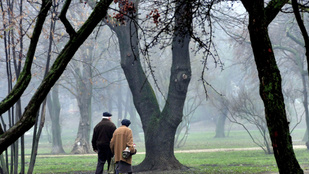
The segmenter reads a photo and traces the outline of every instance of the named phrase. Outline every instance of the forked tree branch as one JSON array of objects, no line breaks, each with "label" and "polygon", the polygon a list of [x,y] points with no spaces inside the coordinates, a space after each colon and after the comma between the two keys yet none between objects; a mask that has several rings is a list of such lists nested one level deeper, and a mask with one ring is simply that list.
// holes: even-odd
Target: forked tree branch
[{"label": "forked tree branch", "polygon": [[71,3],[71,0],[66,0],[64,5],[60,13],[59,18],[62,22],[65,27],[67,32],[70,36],[71,39],[76,33],[76,32],[66,17],[66,14],[69,7]]}]

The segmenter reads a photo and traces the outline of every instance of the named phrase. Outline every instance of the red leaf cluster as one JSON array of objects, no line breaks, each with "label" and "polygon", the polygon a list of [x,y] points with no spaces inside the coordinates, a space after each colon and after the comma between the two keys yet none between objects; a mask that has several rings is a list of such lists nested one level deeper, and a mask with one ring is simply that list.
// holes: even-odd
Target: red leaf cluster
[{"label": "red leaf cluster", "polygon": [[114,0],[114,3],[118,3],[119,5],[119,13],[118,13],[113,17],[117,19],[117,21],[118,21],[122,23],[122,24],[126,23],[124,21],[125,19],[123,18],[127,15],[134,15],[136,12],[136,7],[135,9],[134,4],[133,2],[129,2],[129,0]]},{"label": "red leaf cluster", "polygon": [[124,24],[124,15],[121,13],[117,13],[117,14],[113,16],[116,20],[117,18],[117,21],[122,22],[120,23]]},{"label": "red leaf cluster", "polygon": [[157,9],[156,9],[152,11],[151,11],[149,15],[150,16],[152,16],[153,20],[156,25],[158,25],[160,18],[159,20],[160,16],[160,15]]}]

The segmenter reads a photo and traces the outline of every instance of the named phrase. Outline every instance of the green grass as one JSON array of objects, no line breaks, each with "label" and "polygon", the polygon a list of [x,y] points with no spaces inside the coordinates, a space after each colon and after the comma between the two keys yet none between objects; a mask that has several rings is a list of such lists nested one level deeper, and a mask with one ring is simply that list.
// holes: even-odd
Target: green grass
[{"label": "green grass", "polygon": [[[266,155],[261,151],[231,151],[227,152],[221,152],[201,153],[195,154],[191,156],[186,160],[183,161],[182,163],[188,166],[196,168],[201,172],[210,173],[254,173],[265,172],[269,171],[276,172],[277,170],[275,166],[274,157],[271,155]],[[185,155],[186,154],[178,154],[179,159],[185,159]]]},{"label": "green grass", "polygon": [[[179,153],[175,154],[177,159],[183,164],[194,169],[195,172],[204,173],[245,173],[253,173],[269,171],[277,171],[273,156],[271,155],[266,155],[260,151],[252,151],[248,152],[244,151],[239,151],[237,152],[218,152],[196,153],[182,153],[184,154]],[[54,157],[38,156],[34,173],[53,173],[60,172],[89,171],[94,171],[96,164],[96,156],[91,156],[69,155],[60,157],[52,156]],[[140,163],[143,159],[145,155],[138,154],[133,157],[133,165]]]},{"label": "green grass", "polygon": [[[191,153],[175,153],[176,158],[183,164],[191,168],[190,174],[214,174],[221,173],[228,174],[249,173],[253,174],[257,173],[278,172],[275,160],[273,155],[267,155],[261,150],[254,150],[249,151],[237,151],[215,152]],[[57,155],[59,156],[49,155],[52,146],[43,138],[40,143],[36,165],[33,173],[73,173],[79,171],[95,171],[97,159],[96,154],[80,155],[69,155],[74,137],[66,140],[64,146],[67,153],[66,155]],[[176,148],[175,150],[205,149],[222,148],[237,148],[256,147],[246,132],[242,131],[232,131],[227,138],[214,138],[214,132],[198,132],[190,133],[186,145],[180,148]],[[309,169],[309,151],[302,149],[296,149],[295,152],[298,160],[303,169],[305,170]],[[144,159],[145,155],[141,154],[136,154],[133,158],[133,165],[137,165]],[[300,140],[303,136],[304,130],[295,130],[292,135],[294,139]],[[144,142],[137,142],[137,148],[139,152],[144,152]],[[297,140],[296,144],[303,144],[305,143]],[[253,136],[257,136],[258,132],[253,132]],[[27,156],[26,161],[29,162],[29,156]]]},{"label": "green grass", "polygon": [[[278,172],[276,165],[275,160],[273,155],[266,155],[261,149],[256,151],[238,151],[216,152],[192,153],[176,153],[175,155],[178,160],[183,164],[193,169],[194,172],[188,172],[193,173],[202,174],[200,173],[210,174],[225,173],[223,174],[253,173]],[[79,171],[94,171],[96,166],[97,159],[95,155],[72,155],[54,156],[38,155],[36,165],[34,173],[67,173]],[[308,157],[309,153],[306,149],[302,149],[295,150],[297,158],[303,169],[308,169],[309,163]],[[133,157],[133,165],[137,165],[143,160],[145,155],[141,154],[138,154]]]},{"label": "green grass", "polygon": [[34,171],[34,173],[58,173],[56,172],[62,173],[78,171],[92,171],[95,169],[96,165],[96,156],[86,156],[68,155],[66,156],[53,156],[49,157],[43,156],[44,157],[38,156],[37,158],[36,165]]}]

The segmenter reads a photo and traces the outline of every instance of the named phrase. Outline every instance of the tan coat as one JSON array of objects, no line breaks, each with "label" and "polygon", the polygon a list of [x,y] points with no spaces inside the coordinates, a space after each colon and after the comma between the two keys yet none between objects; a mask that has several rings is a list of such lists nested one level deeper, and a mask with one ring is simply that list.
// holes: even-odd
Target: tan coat
[{"label": "tan coat", "polygon": [[125,159],[122,156],[122,151],[127,147],[129,147],[131,153],[135,153],[135,150],[133,146],[133,139],[132,130],[129,128],[123,125],[122,126],[115,130],[115,131],[111,140],[110,145],[111,150],[114,154],[115,159],[115,163],[120,161],[120,160],[125,162],[129,164],[132,164],[132,154],[129,158]]}]

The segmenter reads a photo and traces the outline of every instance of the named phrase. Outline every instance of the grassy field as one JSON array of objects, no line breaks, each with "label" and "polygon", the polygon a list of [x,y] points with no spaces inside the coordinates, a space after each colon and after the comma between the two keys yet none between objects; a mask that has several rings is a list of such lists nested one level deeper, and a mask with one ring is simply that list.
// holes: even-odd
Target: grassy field
[{"label": "grassy field", "polygon": [[[178,160],[183,164],[191,168],[191,171],[186,173],[207,174],[216,174],[220,173],[224,174],[253,173],[264,173],[271,172],[275,173],[278,172],[275,161],[273,155],[266,155],[261,151],[229,151],[225,152],[217,152],[195,153],[177,153],[175,154]],[[86,172],[90,171],[94,172],[96,164],[96,155],[76,155],[54,156],[44,156],[40,155],[42,156],[38,156],[36,165],[35,169],[35,173],[77,173],[81,171]],[[306,150],[299,150],[299,149],[295,151],[298,159],[300,163],[304,170],[308,171],[309,162],[308,158],[309,152]],[[136,154],[133,159],[133,165],[135,165],[142,161],[144,155],[140,154]]]},{"label": "grassy field", "polygon": [[[245,151],[235,151],[213,152],[183,153],[175,153],[176,158],[183,164],[190,167],[190,171],[186,171],[183,173],[208,174],[221,174],[260,173],[278,173],[274,156],[265,154],[263,150],[249,150]],[[70,142],[67,138],[65,148],[68,154],[62,155],[51,155],[49,154],[51,146],[44,138],[41,141],[35,168],[34,173],[79,173],[83,172],[94,173],[97,159],[96,154],[78,155],[73,155],[69,153],[71,149]],[[256,147],[245,131],[232,131],[227,138],[214,138],[214,132],[194,132],[189,135],[186,145],[180,148],[176,148],[175,151],[183,150],[202,149],[239,148],[245,148]],[[297,158],[302,167],[305,171],[309,171],[309,151],[302,149],[295,149]],[[293,135],[294,145],[304,144],[301,139],[305,130],[295,130],[292,135]],[[140,153],[135,155],[133,158],[133,165],[137,165],[143,160],[145,155]],[[144,152],[144,142],[137,142],[137,148],[139,152]],[[27,156],[27,161],[30,159]]]}]

